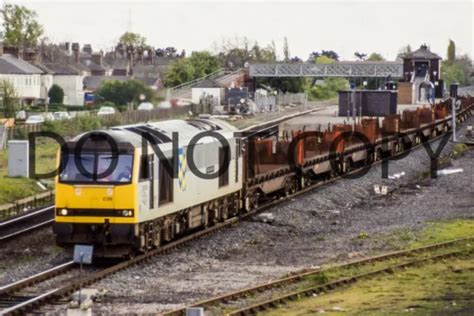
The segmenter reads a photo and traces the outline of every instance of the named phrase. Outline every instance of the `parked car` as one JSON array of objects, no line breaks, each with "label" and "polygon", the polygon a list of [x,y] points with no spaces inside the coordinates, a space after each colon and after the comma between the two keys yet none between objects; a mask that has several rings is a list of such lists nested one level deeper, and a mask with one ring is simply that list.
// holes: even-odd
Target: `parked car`
[{"label": "parked car", "polygon": [[40,115],[30,115],[25,122],[25,124],[38,124],[46,122],[44,116]]},{"label": "parked car", "polygon": [[184,106],[188,106],[192,104],[192,100],[188,99],[178,99],[176,103],[177,106],[179,107]]},{"label": "parked car", "polygon": [[47,112],[48,113],[43,113],[42,116],[43,116],[45,120],[52,121],[56,120],[55,119],[55,115],[54,117],[53,113]]},{"label": "parked car", "polygon": [[152,103],[148,102],[143,102],[139,104],[137,108],[139,110],[150,111],[154,109],[154,105]]},{"label": "parked car", "polygon": [[18,111],[16,113],[16,117],[14,117],[18,120],[25,120],[26,118],[26,112],[23,110]]},{"label": "parked car", "polygon": [[112,107],[108,106],[104,106],[100,108],[97,114],[98,115],[100,116],[105,115],[111,115],[115,114],[115,109]]},{"label": "parked car", "polygon": [[57,111],[59,112],[54,112],[53,114],[55,119],[57,120],[61,120],[70,119],[71,117],[68,112],[64,111]]},{"label": "parked car", "polygon": [[169,101],[162,101],[161,103],[160,101],[159,108],[166,109],[171,108],[172,106],[171,102]]}]

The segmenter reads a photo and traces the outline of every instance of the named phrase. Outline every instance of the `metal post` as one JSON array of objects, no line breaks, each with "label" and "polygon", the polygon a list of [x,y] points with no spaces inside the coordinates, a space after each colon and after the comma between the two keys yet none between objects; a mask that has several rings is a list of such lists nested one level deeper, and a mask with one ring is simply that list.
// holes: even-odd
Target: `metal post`
[{"label": "metal post", "polygon": [[81,296],[82,282],[83,264],[83,258],[84,254],[82,251],[80,254],[80,275],[79,292],[79,300],[78,298],[79,307],[80,309],[81,303]]},{"label": "metal post", "polygon": [[456,98],[454,97],[451,98],[452,102],[452,122],[453,142],[457,142],[456,133]]},{"label": "metal post", "polygon": [[356,89],[352,90],[352,116],[354,123],[356,119],[356,113],[355,96],[355,90]]}]

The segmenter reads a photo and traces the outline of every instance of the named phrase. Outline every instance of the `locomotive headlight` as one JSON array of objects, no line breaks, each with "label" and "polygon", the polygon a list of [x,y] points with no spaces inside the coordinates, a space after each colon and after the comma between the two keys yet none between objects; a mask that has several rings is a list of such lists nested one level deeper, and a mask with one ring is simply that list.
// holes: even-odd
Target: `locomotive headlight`
[{"label": "locomotive headlight", "polygon": [[128,210],[123,210],[122,212],[123,216],[132,216],[132,211]]},{"label": "locomotive headlight", "polygon": [[61,209],[60,214],[63,216],[67,216],[68,212],[68,210],[66,209]]}]

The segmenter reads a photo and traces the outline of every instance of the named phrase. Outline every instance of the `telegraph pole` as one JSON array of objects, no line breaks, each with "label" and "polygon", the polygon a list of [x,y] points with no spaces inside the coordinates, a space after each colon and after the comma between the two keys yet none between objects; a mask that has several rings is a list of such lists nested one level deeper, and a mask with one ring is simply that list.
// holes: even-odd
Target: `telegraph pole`
[{"label": "telegraph pole", "polygon": [[458,83],[452,83],[450,86],[450,95],[452,103],[452,122],[453,142],[457,142],[456,133],[456,100],[458,93]]}]

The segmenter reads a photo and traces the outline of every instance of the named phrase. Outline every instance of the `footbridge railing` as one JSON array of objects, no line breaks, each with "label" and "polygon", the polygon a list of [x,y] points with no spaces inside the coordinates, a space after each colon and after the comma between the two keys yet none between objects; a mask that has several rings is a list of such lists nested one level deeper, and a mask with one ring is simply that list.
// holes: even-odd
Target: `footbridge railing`
[{"label": "footbridge railing", "polygon": [[389,62],[385,61],[377,62],[355,62],[339,62],[328,64],[302,63],[265,63],[251,64],[249,73],[251,77],[386,77],[390,75],[393,78],[403,78],[403,64],[400,62]]}]

